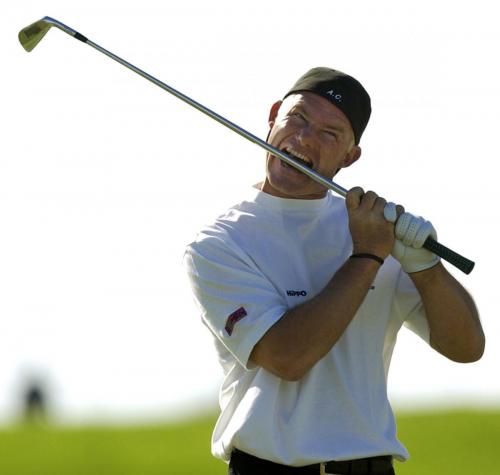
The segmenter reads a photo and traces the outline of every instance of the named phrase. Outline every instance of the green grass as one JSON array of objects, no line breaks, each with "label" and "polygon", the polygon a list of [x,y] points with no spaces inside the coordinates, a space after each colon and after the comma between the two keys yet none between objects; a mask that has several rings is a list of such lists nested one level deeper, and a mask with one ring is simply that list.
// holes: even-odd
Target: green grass
[{"label": "green grass", "polygon": [[[112,428],[76,428],[17,426],[0,430],[0,475],[168,475],[223,475],[227,473],[226,464],[212,458],[209,445],[215,416],[208,416],[194,420],[176,424],[142,427]],[[434,413],[398,416],[399,437],[408,448],[412,456],[409,462],[396,465],[397,475],[459,475],[463,474],[496,475],[500,474],[500,463],[496,459],[496,452],[500,450],[500,412],[469,412]]]},{"label": "green grass", "polygon": [[500,412],[488,412],[454,411],[456,412],[432,413],[416,415],[398,415],[398,431],[400,440],[405,444],[412,457],[404,464],[396,463],[397,475],[449,474],[460,475],[500,475],[500,460],[496,456],[500,449]]},{"label": "green grass", "polygon": [[0,475],[173,475],[196,474],[219,475],[227,472],[225,464],[210,455],[210,439],[215,417],[207,417],[177,424],[157,426],[117,428],[102,427],[88,428],[33,427],[23,426],[0,431]]}]

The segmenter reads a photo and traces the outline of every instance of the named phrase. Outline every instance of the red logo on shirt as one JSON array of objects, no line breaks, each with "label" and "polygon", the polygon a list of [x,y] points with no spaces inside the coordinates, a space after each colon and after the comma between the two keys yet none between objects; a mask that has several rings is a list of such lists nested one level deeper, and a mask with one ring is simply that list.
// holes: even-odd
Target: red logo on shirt
[{"label": "red logo on shirt", "polygon": [[235,325],[238,321],[247,316],[247,314],[246,310],[242,307],[238,309],[230,315],[229,316],[226,322],[225,329],[228,335],[231,336]]}]

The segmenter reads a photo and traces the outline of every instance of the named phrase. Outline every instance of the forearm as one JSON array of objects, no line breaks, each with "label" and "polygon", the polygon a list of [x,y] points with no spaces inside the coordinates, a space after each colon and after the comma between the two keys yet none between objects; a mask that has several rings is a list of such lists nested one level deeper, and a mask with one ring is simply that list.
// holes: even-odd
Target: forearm
[{"label": "forearm", "polygon": [[290,380],[298,380],[324,356],[328,353],[342,335],[359,308],[372,284],[380,265],[375,260],[364,259],[350,259],[339,269],[320,294],[308,301],[288,311],[264,336],[255,347],[250,357],[252,361],[283,378]]},{"label": "forearm", "polygon": [[441,263],[429,269],[421,272],[409,274],[422,298],[430,330],[431,346],[445,356],[456,362],[471,362],[479,360],[484,351],[485,339],[479,318],[477,309],[471,297],[456,279],[444,268]]}]

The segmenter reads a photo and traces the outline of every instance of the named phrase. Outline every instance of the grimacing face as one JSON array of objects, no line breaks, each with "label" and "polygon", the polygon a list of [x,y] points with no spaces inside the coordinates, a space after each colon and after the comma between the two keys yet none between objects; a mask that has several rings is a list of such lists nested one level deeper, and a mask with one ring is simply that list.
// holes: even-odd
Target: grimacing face
[{"label": "grimacing face", "polygon": [[[340,168],[348,167],[360,157],[362,149],[354,143],[354,137],[351,125],[344,113],[328,100],[312,92],[303,92],[289,96],[282,101],[278,101],[272,106],[269,117],[270,133],[267,141],[276,148],[302,161],[318,173],[331,179]],[[301,199],[321,199],[327,192],[326,188],[268,152],[266,164],[266,178],[261,187],[262,191],[278,197]]]}]

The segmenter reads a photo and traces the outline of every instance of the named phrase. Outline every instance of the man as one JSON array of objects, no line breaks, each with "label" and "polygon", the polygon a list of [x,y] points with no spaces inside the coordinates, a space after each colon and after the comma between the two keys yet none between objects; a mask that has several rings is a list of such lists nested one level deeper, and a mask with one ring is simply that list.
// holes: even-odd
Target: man
[{"label": "man", "polygon": [[[212,437],[212,454],[229,462],[229,474],[393,474],[392,459],[405,460],[409,454],[397,439],[394,419],[387,397],[386,383],[389,364],[399,328],[405,324],[428,342],[436,350],[456,362],[478,361],[484,351],[484,337],[475,305],[461,285],[445,269],[436,256],[421,247],[427,237],[436,233],[431,223],[405,212],[402,208],[358,187],[350,190],[345,201],[326,192],[325,188],[272,155],[267,156],[265,181],[255,186],[247,198],[202,230],[186,251],[185,262],[203,321],[213,335],[225,378],[220,394],[221,413]],[[315,68],[303,75],[282,100],[271,106],[269,142],[329,178],[361,157],[359,142],[371,114],[370,98],[361,84],[349,75],[326,68]]]}]

